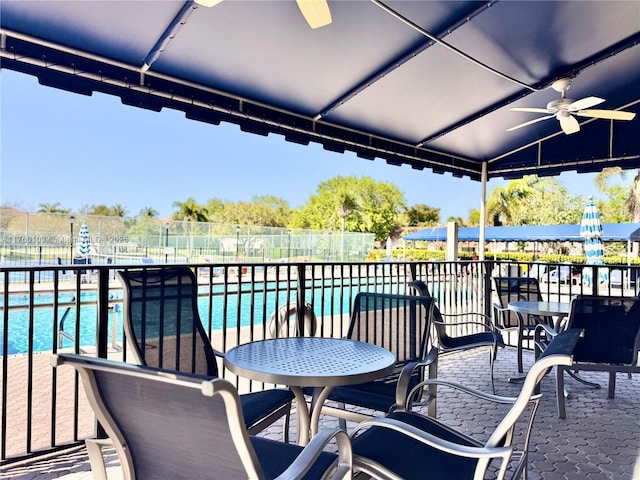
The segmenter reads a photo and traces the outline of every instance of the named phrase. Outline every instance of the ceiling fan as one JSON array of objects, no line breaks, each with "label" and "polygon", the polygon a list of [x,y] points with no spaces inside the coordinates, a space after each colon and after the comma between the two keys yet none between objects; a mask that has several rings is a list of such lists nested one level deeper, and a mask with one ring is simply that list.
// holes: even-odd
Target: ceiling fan
[{"label": "ceiling fan", "polygon": [[518,125],[510,128],[506,131],[512,131],[538,122],[544,120],[550,119],[555,117],[559,122],[562,130],[567,135],[580,131],[580,126],[575,116],[615,120],[631,120],[635,117],[635,113],[626,111],[593,109],[591,108],[604,102],[605,100],[601,98],[592,96],[576,100],[566,98],[566,92],[570,87],[572,82],[572,78],[563,78],[553,82],[552,88],[561,93],[561,97],[548,103],[546,108],[534,108],[522,107],[510,108],[510,111],[537,113],[542,113],[547,115]]},{"label": "ceiling fan", "polygon": [[[331,23],[332,19],[327,0],[296,0],[298,7],[309,25],[313,29],[322,27]],[[223,0],[195,0],[195,3],[207,7],[213,7]]]}]

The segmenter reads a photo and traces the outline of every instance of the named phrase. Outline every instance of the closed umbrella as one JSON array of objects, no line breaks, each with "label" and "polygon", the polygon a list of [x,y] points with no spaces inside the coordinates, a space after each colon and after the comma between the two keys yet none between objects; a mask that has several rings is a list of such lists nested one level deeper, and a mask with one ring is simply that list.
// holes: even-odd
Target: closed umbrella
[{"label": "closed umbrella", "polygon": [[80,256],[84,258],[88,258],[91,252],[91,244],[90,233],[87,224],[83,223],[80,228],[79,233],[79,239],[77,248]]},{"label": "closed umbrella", "polygon": [[[580,234],[585,240],[584,246],[586,258],[587,265],[604,265],[604,244],[602,239],[603,235],[603,229],[599,213],[592,196],[589,198],[586,203],[581,222]],[[593,269],[586,267],[583,271],[583,281],[588,285],[593,284]],[[608,275],[604,269],[599,269],[599,277],[601,281],[608,281]]]}]

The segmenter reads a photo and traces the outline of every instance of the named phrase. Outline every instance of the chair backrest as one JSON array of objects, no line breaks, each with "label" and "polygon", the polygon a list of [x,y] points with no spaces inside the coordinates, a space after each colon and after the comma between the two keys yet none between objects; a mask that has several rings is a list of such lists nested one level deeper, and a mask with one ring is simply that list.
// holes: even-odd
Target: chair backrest
[{"label": "chair backrest", "polygon": [[584,333],[578,342],[574,354],[576,361],[581,362],[606,363],[629,365],[635,365],[637,361],[638,351],[640,347],[640,297],[627,298],[600,296],[579,296],[572,301],[567,328],[583,329]]},{"label": "chair backrest", "polygon": [[356,295],[352,312],[348,338],[377,345],[391,351],[396,357],[396,362],[401,364],[406,362],[420,360],[426,356],[429,345],[429,331],[433,305],[433,297],[367,292],[361,292]]},{"label": "chair backrest", "polygon": [[[441,313],[437,306],[437,302],[433,301],[433,305],[432,318],[431,322],[435,333],[437,337],[437,341],[439,345],[447,345],[451,338],[447,333],[445,324]],[[415,280],[408,283],[407,287],[411,290],[415,291],[417,295],[420,295],[430,297],[431,295],[425,282],[421,280]]]},{"label": "chair backrest", "polygon": [[[534,277],[492,277],[493,289],[495,293],[495,297],[502,309],[506,309],[509,302],[518,301],[542,301],[538,279]],[[518,323],[516,313],[512,311],[504,311],[502,315],[495,319],[497,325],[503,328],[512,328],[517,327]],[[528,322],[528,316],[524,317],[525,324],[535,324],[535,321]],[[549,319],[545,318],[546,323],[551,324]]]},{"label": "chair backrest", "polygon": [[117,275],[124,288],[123,315],[126,335],[137,362],[143,365],[203,375],[218,376],[218,370],[212,347],[200,320],[197,304],[197,279],[189,267],[165,267],[117,271]]},{"label": "chair backrest", "polygon": [[53,356],[54,365],[68,364],[74,366],[80,374],[91,406],[116,448],[123,470],[125,479],[145,479],[160,478],[183,479],[206,478],[264,478],[262,470],[246,430],[237,392],[232,384],[226,380],[179,373],[113,361],[69,354]]},{"label": "chair backrest", "polygon": [[420,280],[413,280],[407,284],[408,293],[416,292],[414,294],[425,296],[431,296],[427,285],[424,281]]}]

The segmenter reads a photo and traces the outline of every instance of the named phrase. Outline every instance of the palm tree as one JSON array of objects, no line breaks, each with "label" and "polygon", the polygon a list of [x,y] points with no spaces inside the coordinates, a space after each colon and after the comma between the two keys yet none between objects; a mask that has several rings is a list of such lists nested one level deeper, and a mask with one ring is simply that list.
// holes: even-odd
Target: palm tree
[{"label": "palm tree", "polygon": [[144,208],[140,210],[139,216],[145,218],[152,218],[157,217],[158,213],[156,210],[151,207],[144,207]]},{"label": "palm tree", "polygon": [[39,204],[38,213],[59,213],[66,214],[71,211],[62,207],[59,202],[50,204],[44,203]]},{"label": "palm tree", "polygon": [[513,215],[513,209],[517,206],[518,202],[527,198],[533,191],[533,187],[538,181],[537,176],[530,175],[517,180],[513,180],[505,187],[497,187],[491,193],[487,202],[487,222],[491,225],[498,226],[504,224],[511,224]]},{"label": "palm tree", "polygon": [[121,217],[125,217],[127,213],[127,209],[123,206],[120,204],[116,204],[111,208],[112,216]]},{"label": "palm tree", "polygon": [[172,215],[175,220],[179,220],[187,222],[208,222],[208,216],[206,208],[200,205],[193,198],[189,198],[183,202],[174,201],[173,206],[179,210]]},{"label": "palm tree", "polygon": [[351,213],[359,209],[359,204],[356,198],[347,191],[345,189],[338,192],[335,198],[336,214],[340,218],[341,232],[341,261],[344,261],[344,236],[346,217]]},{"label": "palm tree", "polygon": [[189,245],[189,255],[191,255],[191,251],[193,248],[193,222],[208,222],[207,208],[200,205],[191,197],[183,202],[174,201],[173,206],[178,208],[178,211],[173,214],[172,218],[182,221],[184,231],[186,232],[188,223],[190,226],[190,238],[191,242]]},{"label": "palm tree", "polygon": [[[630,218],[632,222],[636,223],[640,222],[640,169],[636,171],[636,175],[630,189],[629,194],[625,202],[624,211]],[[609,178],[615,175],[619,175],[624,178],[626,171],[619,167],[609,167],[600,172],[594,179],[597,188],[602,192],[606,193],[611,189],[606,185]]]},{"label": "palm tree", "polygon": [[625,204],[625,211],[631,218],[632,222],[636,223],[640,222],[640,168],[636,173],[630,192],[629,197]]}]

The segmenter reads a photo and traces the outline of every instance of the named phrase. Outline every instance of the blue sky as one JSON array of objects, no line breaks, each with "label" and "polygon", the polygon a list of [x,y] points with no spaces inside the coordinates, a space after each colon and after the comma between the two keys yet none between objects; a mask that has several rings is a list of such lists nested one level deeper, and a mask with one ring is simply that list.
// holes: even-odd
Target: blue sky
[{"label": "blue sky", "polygon": [[[242,132],[237,126],[228,124],[215,126],[187,120],[181,112],[166,110],[158,113],[122,105],[118,98],[99,94],[87,97],[39,85],[34,77],[3,69],[0,78],[1,123],[1,159],[0,202],[35,212],[41,203],[57,203],[74,211],[88,205],[123,205],[132,217],[145,207],[153,207],[163,219],[175,211],[173,203],[191,197],[203,204],[214,197],[229,201],[250,200],[253,195],[273,195],[286,199],[291,207],[303,206],[321,182],[339,175],[370,176],[376,180],[393,182],[403,193],[408,206],[422,203],[440,209],[442,222],[451,216],[467,217],[470,210],[479,207],[481,191],[479,182],[435,174],[430,170],[418,171],[406,166],[399,167],[387,165],[383,160],[363,160],[350,153],[342,154],[326,151],[316,144],[303,146],[287,142],[280,136],[263,137]],[[594,195],[593,175],[570,173],[557,177],[571,194]],[[506,183],[501,180],[491,180],[486,191]]]}]

